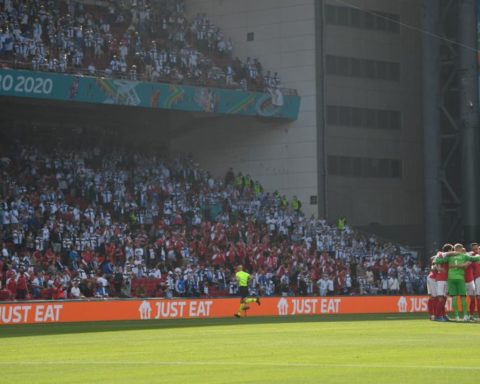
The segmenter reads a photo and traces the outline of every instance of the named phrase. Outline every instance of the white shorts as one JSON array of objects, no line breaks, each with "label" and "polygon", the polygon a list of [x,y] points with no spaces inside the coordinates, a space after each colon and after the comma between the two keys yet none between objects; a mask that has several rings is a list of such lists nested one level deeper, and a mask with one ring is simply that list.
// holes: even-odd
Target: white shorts
[{"label": "white shorts", "polygon": [[470,281],[472,282],[465,283],[466,291],[467,295],[470,296],[475,296],[475,285],[474,281]]},{"label": "white shorts", "polygon": [[480,277],[477,277],[475,280],[475,292],[477,296],[480,296]]},{"label": "white shorts", "polygon": [[429,277],[427,277],[427,289],[428,295],[433,297],[437,297],[437,285],[435,279],[433,279]]},{"label": "white shorts", "polygon": [[436,282],[437,286],[437,296],[447,296],[448,290],[448,285],[447,281],[438,281]]}]

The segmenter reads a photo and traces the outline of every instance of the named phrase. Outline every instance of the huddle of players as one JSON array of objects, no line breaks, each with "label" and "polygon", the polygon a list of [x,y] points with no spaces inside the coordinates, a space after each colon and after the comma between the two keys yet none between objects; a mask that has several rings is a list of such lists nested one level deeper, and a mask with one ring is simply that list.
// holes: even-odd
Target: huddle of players
[{"label": "huddle of players", "polygon": [[[427,288],[429,296],[428,309],[431,320],[440,321],[450,321],[446,314],[446,307],[447,295],[452,297],[452,303],[455,319],[459,322],[460,318],[458,304],[458,298],[461,298],[463,317],[463,321],[478,321],[478,317],[474,317],[476,308],[480,317],[480,251],[478,243],[472,243],[470,252],[467,252],[462,244],[445,244],[442,248],[441,252],[431,258],[432,262],[431,271],[427,278]],[[470,298],[469,308],[467,313],[467,294]]]}]

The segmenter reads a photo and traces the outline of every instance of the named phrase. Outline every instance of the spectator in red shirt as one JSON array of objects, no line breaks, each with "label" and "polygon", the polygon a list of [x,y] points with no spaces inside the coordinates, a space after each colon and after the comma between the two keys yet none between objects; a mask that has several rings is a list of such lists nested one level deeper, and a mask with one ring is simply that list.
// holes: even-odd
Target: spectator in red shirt
[{"label": "spectator in red shirt", "polygon": [[10,299],[12,299],[16,297],[17,289],[16,276],[14,272],[10,278],[9,277],[6,283],[6,288],[8,292],[9,290]]},{"label": "spectator in red shirt", "polygon": [[28,292],[28,276],[22,269],[16,280],[16,299],[19,300],[25,300]]},{"label": "spectator in red shirt", "polygon": [[56,300],[65,299],[65,293],[61,283],[58,279],[55,279],[52,289],[52,299]]}]

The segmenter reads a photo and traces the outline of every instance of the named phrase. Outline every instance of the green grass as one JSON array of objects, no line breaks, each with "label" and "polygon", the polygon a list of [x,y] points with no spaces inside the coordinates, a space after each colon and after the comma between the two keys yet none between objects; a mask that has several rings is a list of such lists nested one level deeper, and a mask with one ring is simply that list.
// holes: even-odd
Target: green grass
[{"label": "green grass", "polygon": [[334,316],[322,317],[189,320],[76,324],[59,324],[24,326],[0,326],[0,383],[71,383],[166,383],[170,384],[209,383],[370,383],[473,383],[480,370],[479,358],[480,324],[436,323],[417,315],[371,316]]}]

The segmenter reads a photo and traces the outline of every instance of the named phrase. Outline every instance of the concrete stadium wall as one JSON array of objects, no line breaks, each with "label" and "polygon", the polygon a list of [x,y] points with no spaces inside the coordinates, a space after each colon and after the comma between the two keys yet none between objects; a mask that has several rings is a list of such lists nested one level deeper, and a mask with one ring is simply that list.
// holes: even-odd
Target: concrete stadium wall
[{"label": "concrete stadium wall", "polygon": [[[173,128],[172,149],[191,152],[200,162],[202,166],[218,176],[223,176],[230,166],[260,181],[268,191],[278,190],[290,197],[297,195],[303,203],[304,210],[309,214],[317,212],[317,206],[310,204],[310,196],[317,195],[317,141],[315,107],[316,94],[315,69],[314,0],[187,0],[187,9],[191,18],[199,12],[204,13],[233,41],[234,55],[244,60],[248,57],[259,59],[265,69],[278,72],[285,87],[297,89],[302,99],[299,119],[295,122],[279,123],[268,123],[253,119],[226,118],[200,119],[193,121],[191,126],[184,131]],[[247,32],[255,32],[255,41],[247,42]]]},{"label": "concrete stadium wall", "polygon": [[[352,224],[364,226],[374,222],[386,226],[395,226],[396,230],[420,228],[423,221],[423,153],[421,53],[422,34],[410,28],[400,27],[400,33],[392,33],[326,24],[326,52],[330,55],[394,62],[400,63],[400,82],[366,79],[342,76],[327,76],[327,104],[352,106],[362,108],[397,110],[401,112],[402,126],[400,130],[375,129],[341,126],[327,126],[327,138],[328,155],[374,158],[400,159],[403,163],[403,176],[398,179],[382,179],[339,176],[329,176],[328,198],[331,217],[346,216]],[[348,0],[348,3],[363,9],[400,15],[401,23],[421,27],[421,1],[415,0]],[[327,3],[336,6],[346,5],[342,2],[328,0]]]},{"label": "concrete stadium wall", "polygon": [[[299,196],[307,213],[317,212],[317,206],[310,205],[309,197],[318,193],[316,98],[315,0],[187,0],[188,11],[193,18],[198,12],[204,13],[234,41],[234,56],[258,58],[266,68],[279,72],[286,87],[297,88],[302,99],[299,121],[274,125],[251,119],[215,119],[195,121],[190,129],[172,140],[173,149],[191,151],[207,169],[211,169],[217,175],[223,175],[230,165],[262,182],[267,189]],[[350,224],[364,227],[376,222],[391,234],[398,234],[398,240],[411,239],[408,244],[422,244],[423,206],[423,132],[422,121],[421,34],[413,29],[401,27],[399,33],[325,24],[325,52],[330,55],[400,63],[400,81],[388,81],[332,75],[325,76],[326,104],[383,110],[395,110],[401,113],[402,128],[398,130],[361,128],[336,125],[326,127],[326,156],[343,156],[378,159],[396,159],[402,161],[402,178],[372,178],[329,175],[327,187],[328,219],[332,220],[345,215]],[[422,9],[420,0],[352,0],[344,1],[326,0],[326,4],[337,6],[353,5],[367,11],[384,12],[399,15],[402,23],[415,26],[421,26]],[[247,42],[247,32],[255,32],[255,41]]]}]

